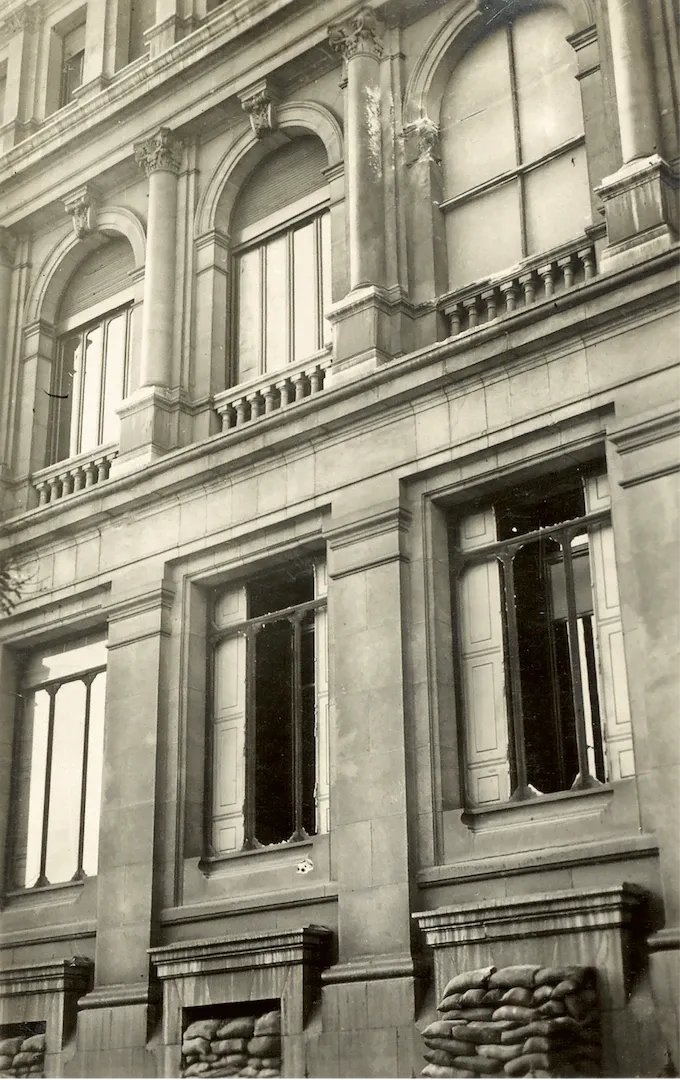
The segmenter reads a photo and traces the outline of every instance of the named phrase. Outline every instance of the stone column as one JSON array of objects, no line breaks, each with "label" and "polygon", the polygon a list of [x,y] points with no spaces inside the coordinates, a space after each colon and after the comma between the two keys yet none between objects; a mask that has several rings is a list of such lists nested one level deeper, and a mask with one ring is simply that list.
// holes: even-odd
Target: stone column
[{"label": "stone column", "polygon": [[2,24],[2,29],[11,34],[8,54],[4,111],[4,121],[0,130],[0,152],[7,152],[16,144],[32,133],[37,126],[34,114],[33,96],[36,72],[37,38],[41,23],[41,12],[39,6],[27,5],[8,16]]},{"label": "stone column", "polygon": [[4,484],[7,478],[6,472],[11,458],[11,449],[6,443],[9,425],[7,421],[11,407],[11,382],[13,349],[9,337],[10,294],[16,241],[8,229],[0,226],[0,355],[5,360],[0,366],[0,432],[4,433],[0,437],[0,512],[4,502]]},{"label": "stone column", "polygon": [[651,14],[647,9],[646,0],[607,0],[609,24],[623,163],[659,152],[659,130],[656,94],[648,37]]},{"label": "stone column", "polygon": [[149,181],[149,189],[144,301],[142,327],[141,376],[139,385],[168,387],[171,377],[175,292],[177,181],[180,164],[179,145],[168,128],[161,127],[153,137],[135,145],[135,159],[144,168]]},{"label": "stone column", "polygon": [[379,25],[371,8],[361,8],[348,22],[329,28],[329,40],[331,47],[342,55],[346,65],[346,175],[348,187],[350,267],[350,285],[352,289],[366,285],[383,285],[385,279],[384,200],[381,112],[380,62],[382,54]]},{"label": "stone column", "polygon": [[126,4],[119,0],[88,0],[87,10],[83,83],[75,92],[75,97],[84,97],[98,92],[107,86],[115,72],[127,62],[129,30],[129,16]]},{"label": "stone column", "polygon": [[601,258],[601,270],[615,270],[639,263],[670,248],[678,237],[678,208],[669,167],[660,155],[658,102],[654,79],[649,28],[652,17],[645,0],[607,0],[614,76],[616,91],[623,164],[617,172],[605,178],[596,191],[602,198],[605,208],[608,241]]}]

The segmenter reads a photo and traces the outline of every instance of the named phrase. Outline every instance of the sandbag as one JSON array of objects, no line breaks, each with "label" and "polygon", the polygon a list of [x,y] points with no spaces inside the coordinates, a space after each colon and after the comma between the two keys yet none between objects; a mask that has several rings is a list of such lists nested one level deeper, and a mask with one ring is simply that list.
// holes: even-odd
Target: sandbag
[{"label": "sandbag", "polygon": [[29,1037],[23,1040],[21,1047],[21,1051],[44,1051],[46,1044],[46,1033],[41,1033]]},{"label": "sandbag", "polygon": [[536,974],[541,970],[539,965],[515,965],[506,967],[495,972],[489,977],[489,986],[507,988],[519,987],[534,988]]},{"label": "sandbag", "polygon": [[215,1034],[216,1039],[237,1038],[243,1038],[248,1039],[252,1038],[254,1029],[255,1017],[249,1017],[237,1018],[220,1023]]},{"label": "sandbag", "polygon": [[185,1030],[183,1034],[183,1041],[195,1037],[203,1037],[209,1041],[214,1037],[221,1023],[220,1019],[205,1019],[192,1022]]},{"label": "sandbag", "polygon": [[500,1005],[493,1013],[492,1020],[511,1020],[525,1022],[525,1023],[537,1018],[538,1014],[536,1009],[520,1005],[506,1004],[508,1005]]},{"label": "sandbag", "polygon": [[279,1036],[271,1035],[253,1037],[248,1041],[247,1046],[248,1054],[259,1058],[269,1056],[280,1053],[281,1043]]},{"label": "sandbag", "polygon": [[244,1038],[230,1038],[226,1039],[220,1039],[214,1040],[209,1044],[213,1053],[219,1054],[240,1053],[246,1050],[247,1040]]},{"label": "sandbag", "polygon": [[454,992],[477,988],[482,988],[486,989],[491,975],[497,970],[493,965],[485,968],[477,969],[473,971],[465,972],[453,977],[445,986],[442,997],[445,997]]},{"label": "sandbag", "polygon": [[5,1038],[0,1041],[0,1054],[13,1057],[17,1053],[18,1053],[24,1040],[22,1036]]},{"label": "sandbag", "polygon": [[254,1036],[280,1034],[281,1028],[281,1011],[275,1010],[266,1013],[256,1019],[254,1026]]},{"label": "sandbag", "polygon": [[465,1025],[465,1020],[460,1019],[456,1019],[452,1021],[444,1020],[432,1021],[421,1033],[422,1037],[426,1038],[430,1036],[440,1038],[445,1038],[449,1037],[459,1028]]},{"label": "sandbag", "polygon": [[182,1044],[182,1052],[186,1054],[195,1053],[202,1056],[210,1052],[210,1041],[204,1037],[191,1037],[187,1038],[185,1034]]},{"label": "sandbag", "polygon": [[517,986],[502,992],[501,1003],[527,1006],[531,1004],[533,1000],[533,990],[526,988]]},{"label": "sandbag", "polygon": [[420,1075],[423,1077],[438,1078],[445,1080],[448,1078],[465,1078],[465,1080],[473,1080],[477,1076],[474,1072],[456,1068],[451,1066],[440,1066],[432,1064],[428,1064],[422,1071]]},{"label": "sandbag", "polygon": [[533,1053],[520,1056],[513,1061],[506,1064],[505,1069],[506,1074],[510,1076],[523,1076],[538,1069],[550,1071],[552,1063],[550,1057],[544,1053]]}]

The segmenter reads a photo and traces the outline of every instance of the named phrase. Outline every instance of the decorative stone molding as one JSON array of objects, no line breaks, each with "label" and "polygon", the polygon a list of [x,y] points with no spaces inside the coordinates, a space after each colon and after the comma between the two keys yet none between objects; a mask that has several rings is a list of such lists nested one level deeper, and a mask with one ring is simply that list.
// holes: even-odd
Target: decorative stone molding
[{"label": "decorative stone molding", "polygon": [[156,133],[148,139],[135,143],[134,148],[135,161],[144,169],[147,177],[158,171],[169,171],[177,175],[179,171],[181,162],[179,152],[181,145],[168,127],[160,127]]},{"label": "decorative stone molding", "polygon": [[80,241],[97,231],[97,217],[98,201],[95,190],[87,184],[73,193],[65,199],[64,206],[67,213],[72,217],[75,235]]},{"label": "decorative stone molding", "polygon": [[357,55],[366,55],[376,59],[380,59],[383,51],[382,40],[382,27],[372,9],[367,7],[362,7],[354,15],[344,22],[329,27],[329,43],[332,49],[341,55],[348,62]]},{"label": "decorative stone molding", "polygon": [[276,111],[279,96],[275,85],[271,79],[263,79],[238,95],[243,109],[248,115],[253,133],[259,139],[274,132],[278,126]]},{"label": "decorative stone molding", "polygon": [[0,29],[5,33],[12,34],[17,34],[24,30],[31,32],[35,31],[39,28],[42,18],[42,8],[41,4],[35,4],[33,5],[28,5],[8,15],[0,25]]},{"label": "decorative stone molding", "polygon": [[404,127],[402,134],[407,168],[422,162],[441,163],[439,139],[440,135],[439,127],[427,117],[422,117],[421,119]]},{"label": "decorative stone molding", "polygon": [[16,252],[17,240],[7,227],[0,227],[0,265],[13,267],[15,250]]},{"label": "decorative stone molding", "polygon": [[459,974],[448,980],[437,1009],[442,1018],[429,1024],[422,1033],[427,1064],[421,1076],[442,1076],[442,1066],[459,1076],[458,1070],[469,1070],[476,1076],[563,1076],[599,1076],[601,1067],[600,1013],[595,969],[581,966],[544,967],[537,964],[519,964],[498,970],[492,966]]}]

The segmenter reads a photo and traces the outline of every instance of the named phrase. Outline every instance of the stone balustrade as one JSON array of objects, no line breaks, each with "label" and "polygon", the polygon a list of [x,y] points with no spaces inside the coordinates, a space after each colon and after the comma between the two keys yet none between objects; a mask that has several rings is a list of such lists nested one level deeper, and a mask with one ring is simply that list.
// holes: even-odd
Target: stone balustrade
[{"label": "stone balustrade", "polygon": [[550,298],[596,276],[597,266],[594,242],[585,236],[569,244],[526,260],[505,274],[479,281],[441,297],[437,306],[449,317],[451,337]]},{"label": "stone balustrade", "polygon": [[38,506],[42,507],[53,503],[69,495],[74,494],[100,483],[109,477],[111,465],[118,454],[117,446],[99,447],[96,452],[67,459],[34,473],[31,478],[31,483],[38,496]]},{"label": "stone balustrade", "polygon": [[323,389],[327,371],[331,363],[331,356],[325,351],[313,356],[304,361],[289,365],[284,369],[260,377],[248,383],[233,387],[216,395],[213,403],[215,410],[221,417],[223,433],[301,401]]}]

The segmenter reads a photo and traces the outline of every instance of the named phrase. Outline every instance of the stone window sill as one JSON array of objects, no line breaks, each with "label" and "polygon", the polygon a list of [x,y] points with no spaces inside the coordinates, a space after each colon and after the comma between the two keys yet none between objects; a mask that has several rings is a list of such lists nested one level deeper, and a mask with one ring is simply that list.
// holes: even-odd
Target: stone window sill
[{"label": "stone window sill", "polygon": [[461,815],[461,821],[473,832],[481,832],[509,825],[515,826],[538,820],[545,822],[555,819],[561,820],[590,813],[600,813],[604,806],[613,796],[615,787],[611,784],[604,784],[600,787],[575,791],[557,792],[518,802],[508,801],[464,810]]},{"label": "stone window sill", "polygon": [[26,888],[8,890],[5,894],[5,901],[17,902],[37,900],[37,903],[48,903],[54,895],[74,889],[82,889],[85,884],[85,880],[70,881]]},{"label": "stone window sill", "polygon": [[253,859],[266,861],[268,865],[273,867],[279,862],[289,863],[297,857],[301,863],[304,858],[304,853],[313,851],[315,837],[311,837],[307,840],[291,842],[286,841],[281,843],[253,849],[236,851],[216,856],[209,856],[201,859],[198,865],[201,872],[207,877],[220,876],[220,871],[224,874],[230,873],[234,870],[245,869],[249,870],[253,867],[247,865],[249,861]]}]

